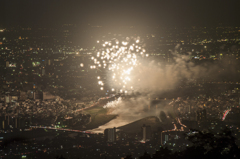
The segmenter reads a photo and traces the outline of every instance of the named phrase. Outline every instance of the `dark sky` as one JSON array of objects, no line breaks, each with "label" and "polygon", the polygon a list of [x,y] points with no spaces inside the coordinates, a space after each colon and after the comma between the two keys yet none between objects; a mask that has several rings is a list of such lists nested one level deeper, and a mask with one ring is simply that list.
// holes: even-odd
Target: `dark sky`
[{"label": "dark sky", "polygon": [[84,24],[112,26],[117,25],[134,25],[145,26],[164,25],[169,26],[196,25],[194,26],[203,25],[218,25],[219,23],[223,23],[223,25],[232,25],[239,26],[240,22],[239,18],[240,12],[240,0],[1,0],[0,3],[1,25],[7,26],[10,25],[23,25],[27,26],[36,25],[56,25],[64,23],[69,23]]}]

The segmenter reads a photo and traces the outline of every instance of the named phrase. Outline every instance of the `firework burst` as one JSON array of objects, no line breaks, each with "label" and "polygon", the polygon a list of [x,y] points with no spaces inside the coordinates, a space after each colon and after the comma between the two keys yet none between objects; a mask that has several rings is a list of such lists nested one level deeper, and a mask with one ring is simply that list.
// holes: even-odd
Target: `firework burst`
[{"label": "firework burst", "polygon": [[127,38],[121,41],[117,39],[113,39],[108,41],[97,41],[99,47],[91,58],[93,64],[89,67],[92,69],[97,69],[103,71],[107,71],[108,79],[104,81],[104,77],[100,75],[97,76],[98,83],[100,87],[100,90],[104,90],[104,86],[108,80],[108,85],[110,85],[112,91],[116,91],[122,93],[126,93],[131,90],[133,90],[136,82],[134,76],[134,71],[138,65],[140,65],[139,59],[144,57],[148,57],[144,48],[143,41],[139,38]]}]

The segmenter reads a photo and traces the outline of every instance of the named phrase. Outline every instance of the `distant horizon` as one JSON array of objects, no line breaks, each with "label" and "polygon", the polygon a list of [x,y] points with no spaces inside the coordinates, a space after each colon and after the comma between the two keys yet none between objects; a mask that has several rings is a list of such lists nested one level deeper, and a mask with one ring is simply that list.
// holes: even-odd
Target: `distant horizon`
[{"label": "distant horizon", "polygon": [[27,27],[34,28],[53,28],[64,27],[64,25],[74,25],[68,27],[83,27],[100,28],[110,28],[118,26],[117,27],[117,28],[126,27],[128,27],[132,29],[137,28],[162,28],[166,29],[181,28],[192,28],[196,27],[197,28],[209,28],[226,27],[240,27],[240,23],[239,25],[233,25],[221,24],[221,23],[217,25],[187,25],[179,26],[173,25],[169,26],[163,25],[110,25],[92,24],[86,23],[82,24],[72,23],[61,23],[63,24],[47,25],[13,25],[1,26],[0,24],[0,29],[13,28],[19,28],[17,27],[25,28],[29,28]]}]

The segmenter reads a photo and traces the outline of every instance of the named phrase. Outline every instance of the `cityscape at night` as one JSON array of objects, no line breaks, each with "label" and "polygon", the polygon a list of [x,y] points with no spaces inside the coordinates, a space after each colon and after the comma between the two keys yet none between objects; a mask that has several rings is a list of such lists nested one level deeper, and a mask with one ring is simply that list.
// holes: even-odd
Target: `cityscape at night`
[{"label": "cityscape at night", "polygon": [[0,3],[0,138],[0,159],[7,159],[81,159],[158,159],[165,158],[169,159],[192,158],[240,158],[240,24],[238,20],[240,2],[236,1],[217,2],[213,1],[196,1],[184,0],[180,2],[159,0],[99,1],[92,0],[86,1],[44,0],[40,1],[20,0],[4,1]]}]

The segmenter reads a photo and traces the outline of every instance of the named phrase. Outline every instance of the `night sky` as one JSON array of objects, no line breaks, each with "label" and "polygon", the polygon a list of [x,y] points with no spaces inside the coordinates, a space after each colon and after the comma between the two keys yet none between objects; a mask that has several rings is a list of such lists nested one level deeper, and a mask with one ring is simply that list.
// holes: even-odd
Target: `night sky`
[{"label": "night sky", "polygon": [[120,25],[125,26],[133,25],[140,26],[154,26],[158,25],[163,26],[186,26],[193,25],[197,26],[214,25],[218,25],[221,23],[228,26],[239,26],[240,22],[239,18],[240,12],[240,0],[110,0],[52,0],[1,0],[0,5],[1,22],[0,24],[4,26],[14,25],[29,26],[35,25],[36,26],[52,26],[65,23],[84,24],[110,26]]}]

